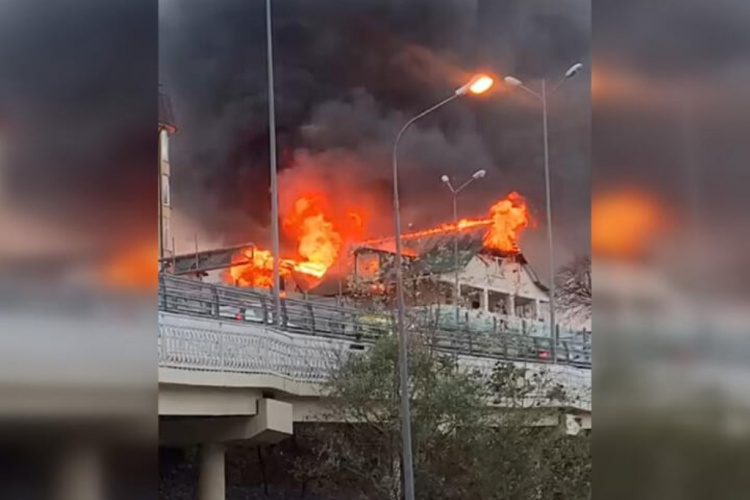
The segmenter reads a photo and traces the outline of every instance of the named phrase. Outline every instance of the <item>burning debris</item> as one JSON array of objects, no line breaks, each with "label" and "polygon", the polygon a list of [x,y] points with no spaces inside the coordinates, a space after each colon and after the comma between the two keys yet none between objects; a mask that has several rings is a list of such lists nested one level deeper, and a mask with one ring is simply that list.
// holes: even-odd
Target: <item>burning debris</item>
[{"label": "burning debris", "polygon": [[[298,283],[305,283],[304,288],[311,288],[318,284],[330,269],[344,258],[345,250],[352,245],[379,248],[387,251],[393,244],[392,237],[369,241],[363,238],[367,229],[365,221],[370,220],[362,210],[345,211],[344,217],[333,211],[330,199],[319,193],[298,197],[293,204],[293,210],[282,219],[284,235],[297,241],[296,258],[286,258],[280,260],[280,273],[283,278],[293,277]],[[491,206],[489,218],[471,219],[462,219],[457,224],[449,223],[425,230],[409,233],[402,236],[404,241],[488,227],[482,242],[485,248],[508,254],[520,253],[518,241],[521,233],[532,223],[525,200],[519,193],[513,192]],[[229,283],[246,287],[268,288],[272,287],[273,260],[270,250],[244,249],[236,253],[232,262],[242,263],[230,267],[224,275],[224,280]],[[416,257],[417,253],[410,250],[411,256]]]}]

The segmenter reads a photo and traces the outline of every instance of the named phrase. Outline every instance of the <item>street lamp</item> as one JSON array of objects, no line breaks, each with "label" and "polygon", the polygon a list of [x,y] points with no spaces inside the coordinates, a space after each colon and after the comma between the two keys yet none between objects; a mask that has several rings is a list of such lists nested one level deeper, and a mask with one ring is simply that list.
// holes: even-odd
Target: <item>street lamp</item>
[{"label": "street lamp", "polygon": [[471,93],[477,95],[488,91],[494,84],[494,79],[488,75],[480,74],[472,78],[468,83],[454,91],[451,96],[411,118],[401,129],[397,135],[394,142],[392,160],[393,191],[394,227],[397,305],[397,333],[399,337],[399,361],[402,447],[404,494],[404,500],[414,500],[414,479],[412,449],[410,409],[408,386],[407,351],[407,341],[404,329],[404,302],[402,256],[400,208],[398,185],[398,172],[397,155],[398,145],[407,129],[415,122],[460,96]]},{"label": "street lamp", "polygon": [[[557,362],[556,352],[557,348],[557,342],[555,312],[554,258],[553,249],[552,224],[549,163],[548,132],[547,98],[546,80],[542,79],[541,94],[524,85],[522,81],[512,76],[505,76],[504,81],[508,86],[520,88],[540,101],[542,105],[545,184],[546,200],[546,212],[547,234],[549,250],[550,311],[551,346],[553,363]],[[583,66],[580,62],[571,66],[565,73],[549,94],[553,94],[563,82],[575,76]]]},{"label": "street lamp", "polygon": [[482,169],[477,171],[466,181],[456,189],[452,184],[448,175],[441,175],[441,181],[448,186],[453,196],[453,219],[455,231],[454,242],[454,267],[455,277],[454,290],[455,312],[456,329],[458,330],[460,317],[459,298],[460,294],[459,275],[458,240],[459,238],[457,204],[457,194],[475,180],[485,177],[486,171]]},{"label": "street lamp", "polygon": [[277,163],[276,138],[274,80],[271,0],[266,0],[267,73],[268,83],[269,136],[270,164],[271,215],[272,235],[273,273],[274,320],[275,325],[281,326],[281,302],[280,279],[280,246],[278,200]]}]

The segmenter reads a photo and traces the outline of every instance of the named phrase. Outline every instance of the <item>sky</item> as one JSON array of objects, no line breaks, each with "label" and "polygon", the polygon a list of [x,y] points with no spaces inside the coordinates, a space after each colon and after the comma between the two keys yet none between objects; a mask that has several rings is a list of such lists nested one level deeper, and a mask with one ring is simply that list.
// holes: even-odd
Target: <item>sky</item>
[{"label": "sky", "polygon": [[[590,194],[628,183],[646,187],[675,211],[683,227],[700,227],[698,248],[741,255],[749,248],[742,222],[746,211],[748,90],[750,32],[746,28],[749,4],[736,0],[610,1],[592,11],[585,1],[341,1],[307,2],[279,1],[274,13],[280,166],[283,183],[294,183],[294,168],[312,164],[327,179],[349,179],[388,206],[390,142],[403,121],[452,92],[475,67],[516,76],[537,88],[543,76],[553,81],[574,61],[584,62],[584,72],[564,85],[550,103],[551,170],[557,262],[588,249]],[[156,83],[162,81],[173,97],[181,131],[172,141],[174,205],[186,217],[186,240],[196,231],[212,245],[251,240],[268,243],[269,221],[266,60],[262,1],[110,0],[106,6],[84,0],[38,6],[21,0],[7,0],[0,5],[0,109],[4,140],[3,200],[12,199],[24,213],[39,212],[47,222],[77,234],[95,229],[96,236],[116,246],[155,233],[152,201],[157,196],[152,169],[156,137],[148,131],[156,116]],[[518,93],[497,92],[487,98],[458,100],[411,129],[400,150],[403,220],[419,227],[450,218],[450,197],[438,178],[444,173],[459,179],[481,167],[489,175],[459,199],[461,215],[482,215],[493,201],[514,189],[527,196],[539,226],[524,237],[524,251],[541,273],[545,260],[540,110],[536,102]],[[621,88],[595,87],[608,74]],[[594,81],[593,107],[590,102],[589,77]]]},{"label": "sky", "polygon": [[[580,60],[586,68],[550,98],[551,184],[556,238],[561,261],[589,250],[589,147],[590,11],[588,3],[574,0],[541,2],[458,0],[438,2],[420,1],[328,0],[313,3],[296,1],[276,2],[273,13],[278,141],[282,213],[285,205],[284,188],[311,177],[322,179],[332,195],[346,191],[371,196],[383,215],[371,226],[376,237],[390,232],[390,151],[396,132],[407,119],[449,95],[478,69],[503,77],[511,74],[538,88],[543,77],[555,84],[570,65]],[[263,2],[161,0],[159,20],[159,78],[172,98],[180,130],[171,143],[173,205],[191,223],[173,229],[199,233],[202,238],[227,244],[251,241],[268,247],[270,219],[265,23]],[[527,197],[538,228],[526,237],[524,251],[542,267],[546,257],[544,239],[544,190],[541,106],[527,95],[500,87],[493,95],[455,101],[410,129],[399,150],[402,215],[405,225],[422,228],[451,218],[451,196],[439,177],[445,173],[460,182],[482,167],[488,171],[487,177],[471,186],[459,200],[461,216],[484,216],[494,201],[515,190]]]}]

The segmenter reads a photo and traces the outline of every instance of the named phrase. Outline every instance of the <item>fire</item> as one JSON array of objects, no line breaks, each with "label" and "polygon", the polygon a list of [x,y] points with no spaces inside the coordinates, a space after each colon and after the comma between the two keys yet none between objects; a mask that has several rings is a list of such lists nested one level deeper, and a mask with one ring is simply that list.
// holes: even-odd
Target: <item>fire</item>
[{"label": "fire", "polygon": [[483,240],[485,247],[511,253],[519,253],[518,239],[522,231],[530,225],[530,219],[528,209],[524,198],[516,192],[511,192],[506,198],[494,204],[490,210],[492,224],[489,230],[485,235]]},{"label": "fire", "polygon": [[334,227],[333,222],[325,214],[325,198],[318,196],[299,198],[294,205],[294,211],[282,221],[288,235],[298,240],[298,254],[305,260],[300,263],[305,272],[321,277],[337,260],[342,243],[342,236]]},{"label": "fire", "polygon": [[[518,253],[520,249],[518,241],[523,230],[533,224],[525,199],[516,192],[511,192],[507,197],[496,202],[490,209],[490,218],[462,219],[455,223],[442,224],[436,227],[405,234],[401,236],[402,241],[406,241],[439,235],[470,230],[486,226],[488,229],[482,242],[486,248],[497,250],[507,253]],[[376,246],[388,251],[395,251],[392,238],[360,242],[364,246]],[[402,255],[417,257],[417,255],[412,249],[402,249]]]},{"label": "fire", "polygon": [[[286,278],[298,273],[306,282],[317,283],[337,261],[345,242],[358,235],[362,229],[364,215],[357,212],[348,212],[345,217],[337,220],[326,197],[318,193],[300,197],[294,202],[291,212],[282,219],[282,225],[285,235],[297,241],[297,259],[280,259],[280,276]],[[247,250],[235,256],[232,262],[249,262],[231,267],[225,279],[237,285],[264,288],[271,288],[273,284],[273,257],[268,250]]]},{"label": "fire", "polygon": [[[245,249],[233,257],[233,263],[250,261],[247,263],[229,267],[227,279],[232,283],[241,286],[247,286],[265,288],[271,288],[273,284],[273,258],[271,252],[266,250],[250,249]],[[280,266],[282,275],[288,275],[290,271],[287,265]]]},{"label": "fire", "polygon": [[478,219],[474,220],[470,219],[460,219],[457,224],[449,223],[443,224],[437,227],[425,230],[409,233],[402,235],[402,240],[407,240],[427,237],[440,234],[466,230],[478,227],[491,225],[494,221],[491,219]]},{"label": "fire", "polygon": [[[298,276],[308,283],[318,283],[339,259],[347,244],[371,245],[376,244],[386,250],[393,245],[393,239],[363,241],[363,237],[367,218],[367,211],[347,211],[337,217],[328,198],[320,193],[302,195],[292,203],[292,209],[282,220],[282,227],[285,235],[297,242],[297,259],[286,258],[280,260],[280,274],[282,278]],[[488,228],[483,241],[484,247],[508,253],[516,253],[520,251],[518,240],[522,231],[530,225],[531,221],[525,199],[518,193],[512,192],[505,198],[497,202],[490,208],[490,218],[462,219],[456,223],[443,224],[436,227],[403,235],[402,240],[408,240],[484,227]],[[224,279],[236,285],[264,288],[272,288],[273,259],[270,251],[248,249],[236,255],[232,261],[238,264],[231,267]],[[418,257],[414,250],[403,248],[404,256]]]}]

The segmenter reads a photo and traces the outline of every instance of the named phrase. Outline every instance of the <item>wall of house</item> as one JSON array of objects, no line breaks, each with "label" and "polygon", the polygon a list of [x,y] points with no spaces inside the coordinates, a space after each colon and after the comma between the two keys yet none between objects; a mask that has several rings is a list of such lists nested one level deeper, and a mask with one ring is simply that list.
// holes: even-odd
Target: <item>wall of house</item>
[{"label": "wall of house", "polygon": [[[469,263],[459,274],[459,280],[461,284],[470,285],[474,287],[516,296],[532,300],[549,301],[548,294],[537,286],[521,264],[505,259],[498,259],[477,255]],[[441,281],[450,281],[454,279],[453,275],[445,275],[441,277]]]},{"label": "wall of house", "polygon": [[[459,281],[461,289],[461,305],[469,309],[475,309],[533,320],[544,321],[548,314],[548,294],[536,284],[523,265],[507,259],[476,255],[459,274]],[[447,273],[438,277],[440,282],[454,286],[455,274]]]}]

